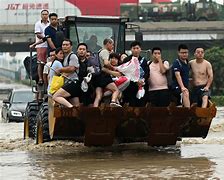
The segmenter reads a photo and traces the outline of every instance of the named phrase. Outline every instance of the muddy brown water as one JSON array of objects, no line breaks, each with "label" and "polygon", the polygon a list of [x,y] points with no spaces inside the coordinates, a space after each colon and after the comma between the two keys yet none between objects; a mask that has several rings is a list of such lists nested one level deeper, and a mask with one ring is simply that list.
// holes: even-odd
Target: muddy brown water
[{"label": "muddy brown water", "polygon": [[162,147],[149,147],[144,143],[122,144],[109,147],[85,147],[82,143],[78,143],[71,141],[56,141],[45,143],[37,146],[33,140],[23,140],[23,123],[6,123],[0,122],[0,179],[3,180],[19,179],[24,180],[57,179],[61,180],[68,179],[224,179],[224,107],[219,107],[217,116],[213,121],[207,139],[195,138],[185,138],[182,142],[178,142],[176,146]]}]

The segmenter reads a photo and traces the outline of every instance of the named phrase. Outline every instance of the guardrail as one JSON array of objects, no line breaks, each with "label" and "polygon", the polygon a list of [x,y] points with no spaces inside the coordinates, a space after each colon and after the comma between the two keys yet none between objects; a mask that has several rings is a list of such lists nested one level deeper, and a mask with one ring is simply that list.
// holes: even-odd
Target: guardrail
[{"label": "guardrail", "polygon": [[0,68],[0,76],[1,76],[14,80],[18,80],[19,78],[19,73],[8,69],[2,68]]},{"label": "guardrail", "polygon": [[3,88],[5,89],[0,89],[0,95],[9,94],[9,92],[13,90],[14,89],[8,88]]}]

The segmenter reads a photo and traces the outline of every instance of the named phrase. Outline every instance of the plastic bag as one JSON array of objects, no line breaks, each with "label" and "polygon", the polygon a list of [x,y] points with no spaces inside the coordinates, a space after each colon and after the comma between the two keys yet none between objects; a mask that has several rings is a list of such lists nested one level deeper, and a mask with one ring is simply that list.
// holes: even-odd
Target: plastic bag
[{"label": "plastic bag", "polygon": [[[114,82],[118,88],[120,92],[124,91],[129,85],[130,84],[130,80],[126,77],[124,76],[120,76],[122,77],[116,77],[118,78],[114,79]],[[104,93],[104,96],[108,96],[113,94],[112,93],[110,90],[106,89]]]},{"label": "plastic bag", "polygon": [[140,86],[136,95],[137,98],[140,99],[143,97],[144,97],[145,93],[145,90],[143,86]]},{"label": "plastic bag", "polygon": [[64,85],[64,77],[62,76],[53,76],[50,87],[49,93],[52,94],[53,94],[58,90]]},{"label": "plastic bag", "polygon": [[140,64],[138,58],[134,57],[132,57],[132,59],[128,62],[121,65],[117,67],[116,66],[116,70],[117,70],[123,74],[129,79],[131,80],[129,81],[137,82],[139,80],[140,76]]},{"label": "plastic bag", "polygon": [[91,73],[88,73],[86,77],[85,76],[81,84],[81,88],[83,92],[87,92],[88,88],[88,83],[91,81],[92,75]]}]

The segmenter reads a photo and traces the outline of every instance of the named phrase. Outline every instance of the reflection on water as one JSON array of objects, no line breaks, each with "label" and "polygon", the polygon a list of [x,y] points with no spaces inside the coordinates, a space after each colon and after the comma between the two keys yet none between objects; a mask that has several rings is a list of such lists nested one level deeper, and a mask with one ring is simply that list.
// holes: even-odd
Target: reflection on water
[{"label": "reflection on water", "polygon": [[[202,150],[200,155],[198,148],[191,145],[187,147],[183,146],[178,147],[160,148],[151,148],[144,144],[133,144],[131,145],[125,145],[108,148],[89,148],[81,146],[78,148],[70,151],[42,152],[29,153],[25,152],[17,152],[17,158],[9,159],[13,156],[14,152],[9,153],[1,153],[1,171],[4,172],[2,176],[3,179],[20,177],[23,179],[48,179],[111,179],[148,179],[150,178],[155,179],[178,179],[182,178],[197,179],[205,179],[219,177],[214,174],[216,164],[204,156]],[[194,150],[196,153],[191,154]]]}]

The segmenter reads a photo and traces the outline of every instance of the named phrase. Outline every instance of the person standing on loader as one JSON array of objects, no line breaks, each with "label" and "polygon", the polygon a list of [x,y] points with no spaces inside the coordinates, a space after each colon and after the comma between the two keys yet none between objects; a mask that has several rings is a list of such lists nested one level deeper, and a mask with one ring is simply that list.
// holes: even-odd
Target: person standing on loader
[{"label": "person standing on loader", "polygon": [[137,41],[133,41],[130,46],[132,54],[128,56],[124,59],[122,63],[125,63],[131,61],[132,58],[134,57],[138,58],[140,66],[144,72],[144,76],[143,79],[139,79],[138,82],[133,82],[131,81],[128,87],[125,89],[123,93],[124,97],[124,103],[128,103],[129,105],[130,106],[135,107],[133,106],[141,107],[145,106],[146,102],[146,94],[140,99],[139,99],[136,97],[138,90],[140,86],[144,87],[144,89],[148,89],[148,81],[147,83],[149,72],[149,68],[147,64],[147,60],[143,57],[140,56],[141,50],[141,43]]},{"label": "person standing on loader", "polygon": [[149,102],[154,106],[161,107],[165,107],[169,105],[170,101],[170,97],[167,80],[166,73],[169,68],[169,62],[165,60],[162,59],[161,55],[162,51],[161,48],[157,47],[154,47],[152,50],[152,60],[149,65],[149,76],[148,83],[149,81],[148,98],[148,102]]},{"label": "person standing on loader", "polygon": [[172,84],[172,92],[175,98],[177,99],[176,102],[177,105],[183,104],[184,107],[186,107],[190,108],[190,102],[188,86],[189,86],[189,72],[188,59],[188,55],[189,51],[187,46],[184,44],[180,44],[178,47],[178,57],[173,63],[172,68],[174,76],[175,77]]},{"label": "person standing on loader", "polygon": [[200,47],[199,47],[195,49],[195,59],[194,59],[189,62],[191,69],[193,82],[192,99],[192,103],[196,103],[203,108],[206,108],[208,104],[208,100],[210,96],[210,92],[209,87],[210,89],[213,79],[213,73],[212,66],[210,62],[204,59],[204,49]]},{"label": "person standing on loader", "polygon": [[[38,75],[39,79],[38,83],[39,85],[43,85],[43,69],[45,62],[46,64],[47,54],[47,42],[43,42],[35,46],[36,48],[37,53],[38,67]],[[48,10],[42,10],[41,13],[41,20],[37,21],[35,24],[35,28],[36,42],[41,41],[45,36],[44,31],[45,33],[45,29],[49,26],[49,23],[48,18],[49,14]]]},{"label": "person standing on loader", "polygon": [[50,13],[49,16],[50,21],[50,25],[46,28],[44,33],[47,38],[48,50],[48,56],[50,52],[50,51],[60,47],[62,46],[62,43],[64,39],[64,35],[62,31],[60,29],[58,19],[58,15],[55,13]]}]

